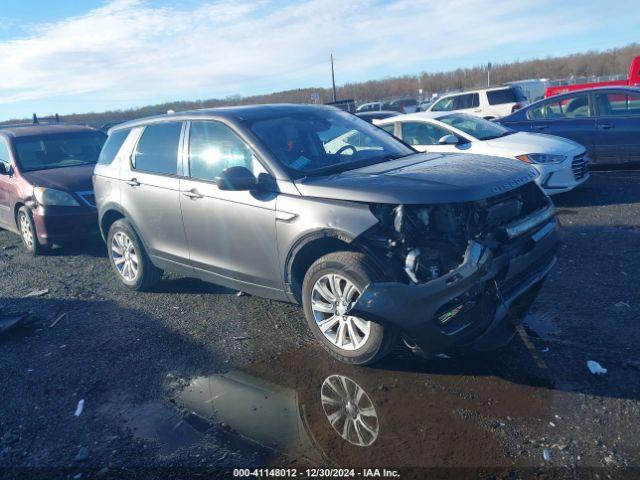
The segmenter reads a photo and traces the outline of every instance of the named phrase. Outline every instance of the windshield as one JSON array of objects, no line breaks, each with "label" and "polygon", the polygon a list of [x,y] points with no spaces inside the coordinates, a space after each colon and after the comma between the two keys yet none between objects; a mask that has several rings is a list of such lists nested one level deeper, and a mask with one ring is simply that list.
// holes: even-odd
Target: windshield
[{"label": "windshield", "polygon": [[447,115],[438,119],[441,122],[456,128],[473,137],[479,140],[488,140],[505,136],[514,132],[500,125],[469,114],[460,113]]},{"label": "windshield", "polygon": [[413,154],[413,150],[382,130],[353,115],[335,110],[321,109],[313,111],[291,112],[291,113],[247,122],[249,128],[272,153],[281,164],[285,166],[294,178],[311,175],[337,172],[365,166],[380,162]]},{"label": "windshield", "polygon": [[73,133],[59,133],[47,135],[14,138],[14,144],[20,171],[25,172],[89,164],[96,164],[101,150],[107,136],[100,132],[75,132]]}]

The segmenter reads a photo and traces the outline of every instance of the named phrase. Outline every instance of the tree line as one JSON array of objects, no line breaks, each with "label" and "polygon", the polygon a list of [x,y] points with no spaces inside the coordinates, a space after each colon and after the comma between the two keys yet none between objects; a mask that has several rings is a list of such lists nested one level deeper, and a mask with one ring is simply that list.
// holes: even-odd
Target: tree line
[{"label": "tree line", "polygon": [[[634,43],[629,45],[604,51],[594,51],[558,57],[551,57],[492,65],[491,77],[492,85],[499,85],[507,82],[532,78],[563,79],[574,77],[614,75],[627,73],[631,59],[640,54],[640,43]],[[417,97],[421,88],[425,96],[432,93],[468,89],[486,86],[487,66],[482,65],[471,68],[460,68],[452,71],[432,73],[425,72],[415,75],[405,75],[354,83],[347,83],[337,88],[338,99],[353,99],[359,103],[406,96]],[[101,127],[106,124],[120,122],[137,118],[165,113],[169,110],[179,111],[235,105],[270,103],[311,103],[317,98],[318,103],[329,103],[332,99],[332,88],[305,88],[277,92],[269,94],[243,97],[238,95],[224,98],[190,101],[176,101],[125,110],[119,110],[65,115],[62,120],[66,122],[86,124]],[[4,123],[29,120],[14,119]]]}]

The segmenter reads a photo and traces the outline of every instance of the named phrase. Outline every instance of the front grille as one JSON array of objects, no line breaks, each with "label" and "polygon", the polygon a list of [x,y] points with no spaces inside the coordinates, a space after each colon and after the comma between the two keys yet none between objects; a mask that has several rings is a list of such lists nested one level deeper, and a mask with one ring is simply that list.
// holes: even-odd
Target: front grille
[{"label": "front grille", "polygon": [[88,191],[84,192],[77,192],[77,195],[89,206],[95,208],[96,204],[95,195],[93,191]]},{"label": "front grille", "polygon": [[572,168],[573,174],[575,179],[578,180],[582,179],[588,172],[589,168],[589,162],[588,158],[586,154],[575,156],[572,162]]}]

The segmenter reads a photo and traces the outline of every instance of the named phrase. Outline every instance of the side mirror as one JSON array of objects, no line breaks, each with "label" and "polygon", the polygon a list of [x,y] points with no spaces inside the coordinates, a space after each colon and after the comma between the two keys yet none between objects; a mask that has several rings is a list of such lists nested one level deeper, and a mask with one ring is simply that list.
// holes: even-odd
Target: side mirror
[{"label": "side mirror", "polygon": [[0,162],[0,175],[8,175],[9,173],[9,171],[6,164],[1,161]]},{"label": "side mirror", "polygon": [[236,191],[251,190],[257,185],[257,179],[254,175],[248,168],[241,166],[234,166],[226,169],[215,179],[215,183],[220,190]]},{"label": "side mirror", "polygon": [[453,134],[449,134],[440,138],[438,142],[439,145],[455,145],[459,143],[459,142],[458,138],[454,135]]}]

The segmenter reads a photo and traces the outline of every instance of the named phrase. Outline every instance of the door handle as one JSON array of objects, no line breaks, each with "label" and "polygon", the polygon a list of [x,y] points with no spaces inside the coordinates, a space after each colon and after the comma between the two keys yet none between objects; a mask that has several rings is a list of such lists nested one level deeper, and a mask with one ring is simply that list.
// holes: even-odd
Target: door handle
[{"label": "door handle", "polygon": [[184,192],[182,192],[183,195],[189,198],[194,200],[198,199],[203,198],[203,195],[198,192],[197,190],[193,189],[192,190]]},{"label": "door handle", "polygon": [[127,180],[125,182],[126,184],[132,187],[136,187],[140,185],[136,178],[131,178],[133,179]]},{"label": "door handle", "polygon": [[543,130],[549,127],[546,125],[533,125],[533,128],[537,130]]},{"label": "door handle", "polygon": [[600,124],[599,123],[598,128],[605,130],[612,129],[614,125],[606,123],[608,124]]}]

